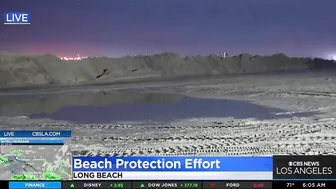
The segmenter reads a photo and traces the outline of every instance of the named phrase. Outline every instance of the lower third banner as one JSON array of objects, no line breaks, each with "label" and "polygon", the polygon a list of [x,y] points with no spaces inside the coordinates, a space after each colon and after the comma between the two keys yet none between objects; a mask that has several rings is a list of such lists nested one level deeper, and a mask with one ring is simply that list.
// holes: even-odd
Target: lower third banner
[{"label": "lower third banner", "polygon": [[180,157],[162,157],[158,156],[152,157],[145,156],[147,157],[74,157],[72,162],[73,180],[105,180],[117,179],[120,180],[271,180],[273,175],[273,162],[272,157],[265,156],[259,157],[253,157],[245,156],[241,157],[227,156],[217,157],[209,156],[201,157],[194,156]]}]

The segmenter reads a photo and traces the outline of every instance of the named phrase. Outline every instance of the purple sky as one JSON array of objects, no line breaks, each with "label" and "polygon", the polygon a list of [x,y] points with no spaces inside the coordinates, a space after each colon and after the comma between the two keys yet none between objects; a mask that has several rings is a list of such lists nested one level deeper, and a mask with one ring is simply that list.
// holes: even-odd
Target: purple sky
[{"label": "purple sky", "polygon": [[191,55],[228,52],[232,54],[244,53],[259,54],[269,54],[283,52],[291,56],[322,56],[336,52],[336,0],[131,0],[0,0],[0,12],[30,12],[32,25],[20,26],[0,25],[0,51],[12,51],[28,53],[51,53],[61,56],[75,55],[79,54],[91,56],[118,56],[138,54],[150,54],[168,51],[178,53],[182,55]]}]

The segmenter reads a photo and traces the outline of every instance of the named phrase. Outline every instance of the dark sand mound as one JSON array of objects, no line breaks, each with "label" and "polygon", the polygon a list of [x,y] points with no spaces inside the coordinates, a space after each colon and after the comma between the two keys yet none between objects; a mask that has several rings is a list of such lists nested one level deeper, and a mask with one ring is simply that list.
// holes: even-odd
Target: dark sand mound
[{"label": "dark sand mound", "polygon": [[182,57],[173,53],[166,53],[149,56],[130,56],[118,58],[97,57],[84,59],[79,61],[63,61],[55,56],[51,55],[32,56],[16,54],[5,52],[0,52],[0,86],[19,86],[32,85],[55,84],[70,84],[99,81],[111,81],[125,79],[134,79],[154,77],[162,78],[166,77],[168,78],[190,76],[198,76],[228,74],[269,72],[278,71],[298,70],[313,69],[313,70],[327,68],[334,66],[334,62],[328,60],[304,58],[291,58],[281,54],[277,54],[270,56],[253,56],[246,54],[225,58],[216,55],[204,56],[192,56]]}]

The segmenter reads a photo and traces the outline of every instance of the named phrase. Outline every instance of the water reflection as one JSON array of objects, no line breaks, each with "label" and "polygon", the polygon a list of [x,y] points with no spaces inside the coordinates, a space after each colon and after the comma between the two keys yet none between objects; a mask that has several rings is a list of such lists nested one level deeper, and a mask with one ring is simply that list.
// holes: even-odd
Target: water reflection
[{"label": "water reflection", "polygon": [[110,92],[98,91],[96,92],[74,92],[37,96],[4,96],[0,97],[0,111],[1,115],[12,116],[17,116],[28,115],[33,118],[49,118],[57,120],[65,120],[80,123],[105,123],[115,121],[167,121],[186,118],[197,117],[225,117],[246,118],[269,119],[283,118],[295,116],[300,117],[312,116],[315,113],[301,113],[289,115],[285,114],[279,115],[274,115],[274,112],[280,113],[285,111],[276,108],[272,108],[254,104],[244,101],[227,100],[217,99],[207,99],[193,98],[175,94],[142,93],[133,91],[123,92]]}]

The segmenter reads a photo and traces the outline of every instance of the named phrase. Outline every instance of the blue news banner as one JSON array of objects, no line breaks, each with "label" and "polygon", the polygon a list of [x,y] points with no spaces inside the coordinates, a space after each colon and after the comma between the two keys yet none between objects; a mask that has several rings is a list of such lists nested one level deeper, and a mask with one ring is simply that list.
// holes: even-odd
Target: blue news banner
[{"label": "blue news banner", "polygon": [[61,131],[53,130],[1,130],[0,133],[0,138],[70,138],[72,137],[71,132],[70,130],[59,130]]},{"label": "blue news banner", "polygon": [[232,157],[228,156],[218,157],[209,156],[199,157],[195,156],[187,157],[164,157],[156,156],[154,157],[73,157],[72,166],[74,172],[79,172],[86,171],[84,172],[118,171],[122,172],[127,171],[176,171],[198,171],[202,172],[211,171],[211,172],[216,171],[221,172],[225,171],[230,172],[272,172],[273,168],[273,161],[272,157],[264,156],[266,157]]},{"label": "blue news banner", "polygon": [[43,131],[43,130],[38,131],[24,130],[17,131],[13,130],[7,130],[3,131],[0,131],[0,145],[64,145],[64,139],[71,138],[71,131],[67,130],[59,131],[55,130],[53,131],[47,130]]},{"label": "blue news banner", "polygon": [[180,157],[182,156],[174,157],[169,156],[167,157],[156,156],[154,157],[73,157],[72,166],[72,175],[74,180],[116,179],[131,180],[215,180],[235,180],[258,179],[263,179],[268,180],[272,179],[272,174],[273,166],[272,157],[214,157],[204,156]]}]

